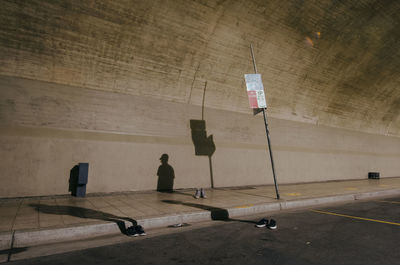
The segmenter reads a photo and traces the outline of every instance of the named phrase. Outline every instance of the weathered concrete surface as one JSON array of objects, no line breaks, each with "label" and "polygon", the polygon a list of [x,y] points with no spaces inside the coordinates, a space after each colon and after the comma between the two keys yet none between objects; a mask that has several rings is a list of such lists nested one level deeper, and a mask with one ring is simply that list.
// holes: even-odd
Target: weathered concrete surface
[{"label": "weathered concrete surface", "polygon": [[396,1],[361,1],[344,3],[335,1],[263,1],[259,0],[213,1],[49,1],[18,1],[4,0],[0,12],[0,141],[1,197],[66,193],[70,169],[77,162],[90,162],[89,192],[154,189],[159,155],[168,153],[177,175],[175,187],[209,186],[210,170],[208,157],[195,157],[189,127],[189,119],[200,119],[204,84],[207,80],[207,90],[205,100],[207,133],[213,134],[217,150],[212,159],[215,186],[227,186],[269,183],[270,169],[267,164],[264,129],[261,117],[251,117],[242,74],[253,72],[248,45],[254,43],[258,69],[266,86],[274,148],[280,181],[284,183],[336,179],[363,178],[369,170],[381,171],[383,176],[399,176],[400,127],[399,50],[400,3]]},{"label": "weathered concrete surface", "polygon": [[1,74],[28,78],[133,95],[143,95],[186,103],[200,105],[204,80],[208,81],[206,106],[249,113],[242,74],[253,72],[249,51],[249,43],[254,42],[259,70],[266,84],[271,115],[275,117],[386,134],[400,135],[400,96],[398,71],[400,63],[398,42],[400,38],[399,24],[400,3],[396,1],[374,1],[370,0],[342,2],[336,1],[263,1],[259,0],[211,1],[161,1],[59,1],[6,1],[2,1],[0,31]]}]

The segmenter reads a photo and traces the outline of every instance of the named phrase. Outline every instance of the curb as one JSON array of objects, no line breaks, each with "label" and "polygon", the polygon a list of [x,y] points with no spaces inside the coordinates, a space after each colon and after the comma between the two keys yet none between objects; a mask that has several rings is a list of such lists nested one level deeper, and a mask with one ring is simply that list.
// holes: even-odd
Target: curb
[{"label": "curb", "polygon": [[[224,209],[215,208],[209,211],[206,210],[202,211],[142,219],[136,222],[147,229],[163,227],[180,223],[198,222],[214,220],[223,220],[229,218],[263,213],[271,211],[276,211],[306,207],[339,202],[344,202],[381,197],[391,196],[400,194],[400,189],[388,190],[353,194],[341,195],[306,199],[276,202]],[[14,240],[11,232],[0,233],[0,250],[10,249],[12,245],[14,248],[21,247],[26,247],[59,242],[86,239],[101,236],[111,235],[121,233],[121,231],[116,223],[105,223],[101,224],[92,224],[50,229],[14,231]],[[125,222],[125,226],[130,226],[130,222]]]},{"label": "curb", "polygon": [[0,233],[0,250],[10,249],[11,248],[12,236],[12,232],[2,232],[4,233]]}]

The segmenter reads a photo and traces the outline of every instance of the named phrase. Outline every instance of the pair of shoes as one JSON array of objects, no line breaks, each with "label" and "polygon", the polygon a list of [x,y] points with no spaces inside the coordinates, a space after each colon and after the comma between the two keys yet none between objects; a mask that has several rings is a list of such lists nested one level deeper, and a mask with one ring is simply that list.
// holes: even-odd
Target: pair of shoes
[{"label": "pair of shoes", "polygon": [[257,222],[255,226],[259,228],[266,227],[272,230],[276,229],[277,228],[277,224],[275,220],[273,219],[272,218],[269,222],[267,219],[264,218],[262,219],[261,220]]},{"label": "pair of shoes", "polygon": [[201,188],[200,194],[201,198],[207,198],[205,194],[205,192],[203,188]]},{"label": "pair of shoes", "polygon": [[194,195],[193,196],[194,198],[199,199],[200,197],[203,198],[207,198],[205,194],[205,192],[203,188],[199,189],[196,189],[196,191]]},{"label": "pair of shoes", "polygon": [[142,226],[138,225],[136,226],[132,226],[127,228],[126,233],[129,236],[137,237],[138,236],[142,236],[146,235],[145,231],[143,230]]}]

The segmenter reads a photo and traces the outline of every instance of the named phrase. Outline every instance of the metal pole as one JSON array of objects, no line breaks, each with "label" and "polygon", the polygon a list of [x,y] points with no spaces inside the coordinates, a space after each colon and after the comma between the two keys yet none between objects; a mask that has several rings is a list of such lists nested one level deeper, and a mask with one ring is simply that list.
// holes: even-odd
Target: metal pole
[{"label": "metal pole", "polygon": [[269,134],[268,126],[266,112],[264,108],[263,110],[263,115],[265,124],[266,134],[267,136],[268,146],[270,157],[272,169],[274,181],[276,194],[278,201],[280,198],[280,197],[278,189],[278,185],[276,179],[274,163],[273,158],[271,143],[270,139]]},{"label": "metal pole", "polygon": [[254,52],[253,51],[253,47],[251,43],[250,45],[252,58],[253,62],[254,70],[256,74],[258,73],[257,70],[255,59]]},{"label": "metal pole", "polygon": [[[270,140],[268,126],[266,112],[266,108],[263,108],[262,110],[263,114],[266,132],[267,139],[268,143],[268,148],[270,156],[271,163],[273,175],[274,182],[276,194],[278,201],[280,198],[276,177],[274,164],[272,151],[271,142]],[[250,44],[252,58],[253,62],[254,70],[256,74],[258,73],[257,70],[254,53],[252,44]]]}]

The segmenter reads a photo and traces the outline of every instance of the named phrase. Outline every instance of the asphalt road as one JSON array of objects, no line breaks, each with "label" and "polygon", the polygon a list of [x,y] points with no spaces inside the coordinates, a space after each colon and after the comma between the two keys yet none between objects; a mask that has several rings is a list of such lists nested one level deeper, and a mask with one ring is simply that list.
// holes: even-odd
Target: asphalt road
[{"label": "asphalt road", "polygon": [[273,216],[278,225],[278,230],[269,230],[265,228],[256,228],[251,218],[241,220],[216,221],[211,226],[190,229],[183,232],[178,232],[180,228],[175,228],[177,232],[159,236],[135,238],[126,243],[117,244],[67,253],[13,262],[7,264],[81,264],[111,265],[116,264],[256,264],[359,264],[399,264],[400,260],[400,197],[379,200],[356,202],[340,205],[322,207],[287,213],[280,213]]}]

